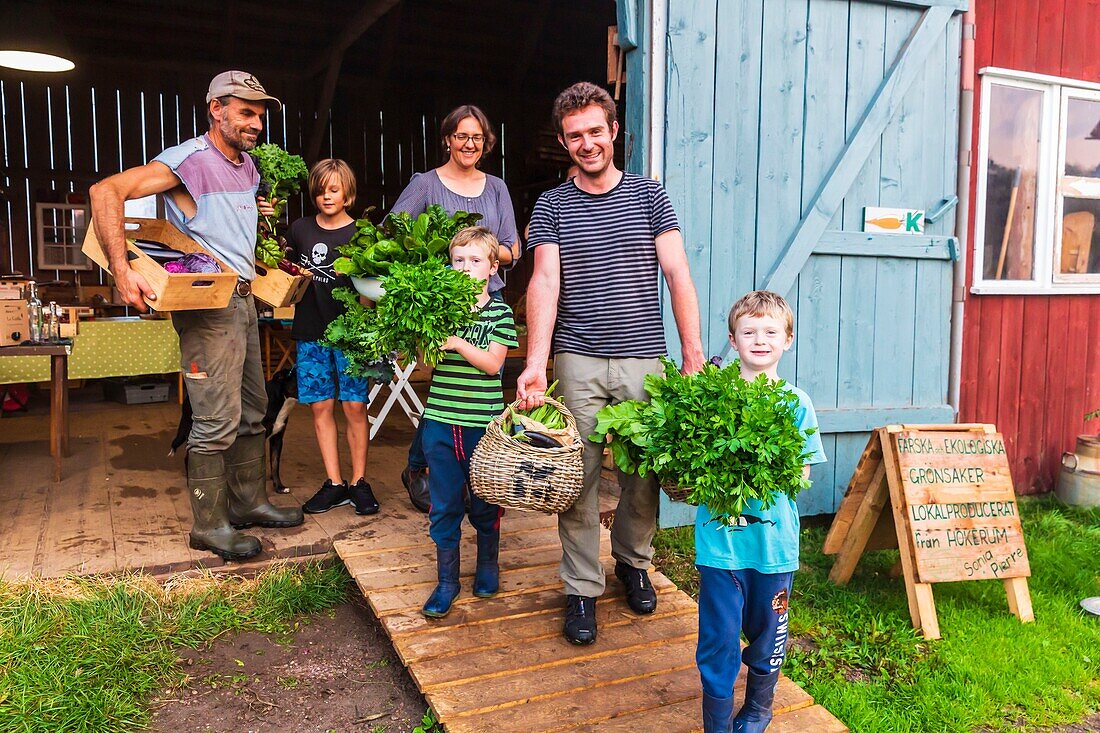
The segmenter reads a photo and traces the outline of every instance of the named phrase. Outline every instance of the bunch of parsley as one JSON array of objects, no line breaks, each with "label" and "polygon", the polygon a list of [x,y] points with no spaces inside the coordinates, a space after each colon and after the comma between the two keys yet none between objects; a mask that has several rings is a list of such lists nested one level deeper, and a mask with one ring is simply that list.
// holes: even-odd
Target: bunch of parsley
[{"label": "bunch of parsley", "polygon": [[412,265],[395,263],[386,279],[386,290],[373,309],[364,307],[354,291],[344,288],[333,291],[334,297],[345,305],[345,313],[330,323],[326,329],[322,343],[342,350],[350,363],[345,372],[354,376],[387,379],[393,375],[391,362],[399,355],[410,357],[420,354],[424,363],[432,367],[443,358],[442,343],[478,319],[474,309],[483,285],[462,272],[446,267],[441,260],[434,258],[424,263]]},{"label": "bunch of parsley", "polygon": [[259,219],[255,256],[262,262],[273,269],[285,258],[283,245],[276,238],[276,226],[289,197],[298,192],[308,176],[308,169],[302,157],[288,153],[275,144],[267,143],[258,146],[250,152],[256,164],[260,179],[258,194],[270,202],[275,211],[273,216],[263,216]]},{"label": "bunch of parsley", "polygon": [[626,473],[654,474],[662,481],[692,489],[687,503],[706,506],[717,521],[729,521],[742,515],[749,500],[758,500],[765,509],[773,504],[778,491],[792,498],[809,485],[801,473],[809,454],[804,452],[804,435],[796,423],[796,401],[782,380],[771,382],[764,374],[751,381],[743,379],[737,362],[724,369],[708,363],[700,373],[683,376],[672,361],[663,358],[664,375],[648,375],[644,382],[650,401],[629,401],[603,408],[597,415],[597,425],[590,440],[602,442],[612,435],[611,449],[616,465]]},{"label": "bunch of parsley", "polygon": [[446,261],[449,242],[459,230],[473,225],[482,218],[480,214],[458,211],[452,217],[440,206],[434,204],[416,218],[405,212],[392,212],[376,227],[367,217],[356,221],[357,231],[349,243],[339,248],[341,255],[334,263],[335,271],[354,277],[386,277],[394,264],[418,264],[434,259]]},{"label": "bunch of parsley", "polygon": [[393,376],[393,362],[397,353],[386,351],[378,338],[377,327],[377,314],[375,309],[364,307],[357,292],[348,288],[337,288],[332,291],[333,298],[344,305],[345,312],[329,323],[321,340],[322,345],[341,350],[349,362],[344,372],[352,376],[373,378],[379,381],[389,381]]}]

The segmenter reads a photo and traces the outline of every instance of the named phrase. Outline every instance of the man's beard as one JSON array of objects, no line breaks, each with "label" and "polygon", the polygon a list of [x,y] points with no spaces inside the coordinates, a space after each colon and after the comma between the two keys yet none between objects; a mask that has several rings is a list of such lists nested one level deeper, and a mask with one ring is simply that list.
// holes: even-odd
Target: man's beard
[{"label": "man's beard", "polygon": [[220,124],[220,130],[223,137],[232,147],[240,152],[247,152],[256,147],[258,140],[253,141],[245,139],[241,130],[236,128],[227,120],[222,120]]}]

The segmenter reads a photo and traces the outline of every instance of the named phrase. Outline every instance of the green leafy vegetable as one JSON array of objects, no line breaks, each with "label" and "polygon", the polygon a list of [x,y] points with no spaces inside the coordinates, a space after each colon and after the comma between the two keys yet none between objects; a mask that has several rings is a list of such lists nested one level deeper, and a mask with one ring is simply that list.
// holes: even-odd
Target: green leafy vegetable
[{"label": "green leafy vegetable", "polygon": [[477,321],[476,304],[484,284],[464,273],[445,266],[441,260],[432,259],[415,265],[394,263],[385,282],[385,293],[376,304],[378,338],[386,351],[395,351],[410,357],[420,352],[426,365],[433,366],[443,359],[442,345],[449,336],[458,334],[463,328]]},{"label": "green leafy vegetable", "polygon": [[275,210],[274,216],[261,216],[258,223],[256,258],[271,268],[277,268],[285,257],[285,248],[276,237],[276,226],[289,196],[298,192],[308,176],[307,166],[300,156],[290,154],[275,144],[267,143],[258,146],[250,152],[255,161],[260,178],[259,195],[267,199]]},{"label": "green leafy vegetable", "polygon": [[440,206],[434,204],[416,218],[405,212],[392,212],[376,227],[367,217],[356,221],[357,231],[349,243],[338,249],[343,256],[334,261],[334,269],[338,272],[355,277],[383,277],[390,274],[391,268],[395,263],[408,264],[424,263],[431,259],[446,260],[448,247],[452,238],[460,229],[475,225],[482,215],[460,211],[452,217]]},{"label": "green leafy vegetable", "polygon": [[423,263],[411,265],[395,263],[385,281],[385,292],[373,309],[360,305],[357,294],[348,289],[337,289],[332,294],[347,307],[346,313],[329,324],[322,343],[341,349],[349,359],[347,374],[379,378],[390,368],[385,366],[399,354],[410,358],[421,353],[423,363],[433,367],[443,358],[442,343],[479,318],[474,309],[484,284],[461,272],[446,267],[441,260],[433,259]]},{"label": "green leafy vegetable", "polygon": [[729,522],[742,515],[750,499],[759,500],[765,509],[773,504],[778,491],[793,498],[810,483],[802,477],[803,464],[810,454],[804,452],[804,437],[796,422],[796,400],[783,381],[772,382],[764,374],[751,381],[742,378],[738,362],[724,369],[708,363],[698,374],[682,375],[671,360],[663,359],[664,375],[647,375],[644,386],[651,399],[647,402],[629,401],[606,407],[597,413],[597,425],[590,440],[603,443],[610,434],[613,458],[620,470],[645,476],[651,474],[692,490],[687,502],[707,506],[715,520]]}]

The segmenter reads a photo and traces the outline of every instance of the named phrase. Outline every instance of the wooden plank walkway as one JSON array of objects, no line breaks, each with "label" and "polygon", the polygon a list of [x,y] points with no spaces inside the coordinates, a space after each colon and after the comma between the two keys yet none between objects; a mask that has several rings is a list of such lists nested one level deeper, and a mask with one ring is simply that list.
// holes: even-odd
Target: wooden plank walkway
[{"label": "wooden plank walkway", "polygon": [[[564,608],[558,569],[561,550],[554,517],[511,511],[502,521],[500,594],[491,599],[478,599],[469,591],[476,559],[475,537],[468,531],[462,545],[463,591],[447,618],[429,621],[418,611],[436,583],[435,550],[424,529],[381,533],[369,538],[337,541],[334,545],[422,693],[449,733],[481,731],[539,733],[563,731],[659,731],[670,733],[701,731],[699,679],[694,660],[697,631],[697,604],[658,571],[650,574],[660,599],[655,614],[637,617],[626,605],[621,584],[614,578],[608,531],[603,532],[602,554],[607,575],[607,592],[597,606],[599,639],[587,648],[570,645],[560,634]],[[778,733],[838,733],[848,729],[788,678],[782,677],[775,695],[776,717],[769,730]],[[743,697],[744,668],[734,694]]]},{"label": "wooden plank walkway", "polygon": [[[259,557],[244,563],[226,563],[213,554],[188,549],[187,534],[192,522],[182,455],[166,456],[180,416],[180,406],[174,402],[128,406],[104,401],[85,387],[70,403],[70,453],[63,461],[63,481],[54,484],[48,445],[48,413],[37,404],[35,413],[0,418],[0,536],[5,543],[0,555],[0,578],[11,581],[37,576],[57,577],[69,574],[119,573],[143,570],[156,576],[202,568],[249,571],[271,560],[328,556],[334,540],[389,532],[409,530],[407,524],[423,517],[411,507],[399,479],[414,428],[402,415],[394,416],[371,446],[368,474],[383,509],[379,516],[357,516],[349,505],[320,515],[307,515],[304,525],[289,529],[251,529],[264,546]],[[281,506],[299,505],[313,495],[324,476],[308,406],[298,405],[289,421],[283,450],[283,478],[291,488],[289,496],[271,494],[272,501]],[[343,444],[343,416],[338,416]],[[426,532],[426,521],[414,531]]]}]

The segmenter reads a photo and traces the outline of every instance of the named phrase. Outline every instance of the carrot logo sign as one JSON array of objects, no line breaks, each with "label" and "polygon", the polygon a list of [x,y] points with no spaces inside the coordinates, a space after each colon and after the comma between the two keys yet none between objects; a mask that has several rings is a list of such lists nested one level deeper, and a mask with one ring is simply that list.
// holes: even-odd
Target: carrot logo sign
[{"label": "carrot logo sign", "polygon": [[874,207],[864,207],[864,213],[863,232],[870,232],[897,234],[924,234],[925,210],[916,210]]}]

